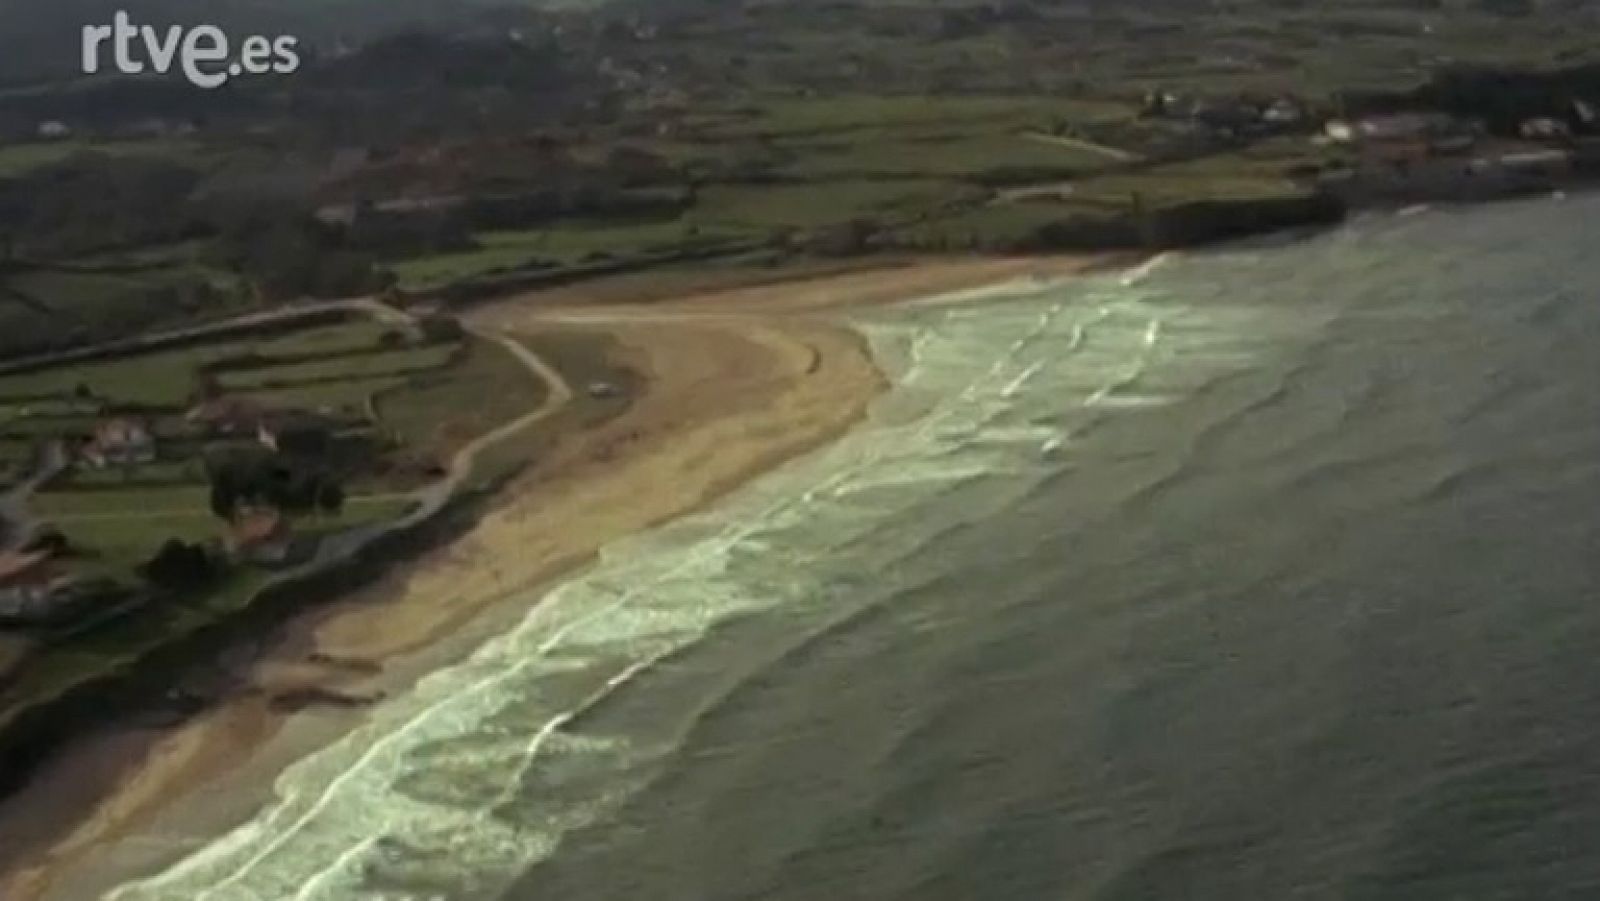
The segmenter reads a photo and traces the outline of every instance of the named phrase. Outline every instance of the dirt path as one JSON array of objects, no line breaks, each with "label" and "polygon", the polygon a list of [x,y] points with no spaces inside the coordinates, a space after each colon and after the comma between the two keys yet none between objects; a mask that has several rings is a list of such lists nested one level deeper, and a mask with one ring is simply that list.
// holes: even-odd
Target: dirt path
[{"label": "dirt path", "polygon": [[472,332],[479,337],[498,343],[525,366],[532,375],[546,384],[547,390],[543,403],[536,409],[472,441],[460,449],[452,460],[450,468],[452,477],[458,482],[470,475],[474,463],[483,451],[525,429],[554,415],[570,403],[574,395],[571,387],[560,373],[534,352],[511,336],[472,328]]},{"label": "dirt path", "polygon": [[1038,142],[1070,148],[1091,153],[1121,162],[1138,162],[1144,158],[1137,154],[1117,148],[1082,139],[1036,132],[1027,132],[1024,137]]}]

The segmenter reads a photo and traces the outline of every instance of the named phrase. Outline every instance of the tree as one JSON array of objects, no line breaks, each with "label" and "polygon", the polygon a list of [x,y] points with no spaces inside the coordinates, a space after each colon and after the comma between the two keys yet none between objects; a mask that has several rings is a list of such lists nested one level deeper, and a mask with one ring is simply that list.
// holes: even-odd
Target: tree
[{"label": "tree", "polygon": [[218,573],[217,565],[205,548],[197,544],[189,544],[177,539],[169,539],[155,555],[138,568],[139,574],[154,586],[176,591],[185,591],[203,587],[215,579]]},{"label": "tree", "polygon": [[322,481],[317,494],[317,503],[320,510],[325,513],[336,516],[341,514],[346,498],[345,492],[342,486],[335,480],[329,478]]},{"label": "tree", "polygon": [[823,229],[816,233],[811,242],[811,249],[820,254],[834,256],[845,256],[863,253],[870,248],[872,240],[879,230],[878,224],[872,219],[857,217],[844,224]]},{"label": "tree", "polygon": [[236,487],[230,481],[214,479],[211,485],[209,498],[210,508],[213,515],[220,519],[231,522],[237,513],[240,500]]},{"label": "tree", "polygon": [[426,316],[419,323],[419,327],[426,342],[430,344],[440,344],[457,342],[465,338],[465,330],[458,319],[452,316],[441,314]]}]

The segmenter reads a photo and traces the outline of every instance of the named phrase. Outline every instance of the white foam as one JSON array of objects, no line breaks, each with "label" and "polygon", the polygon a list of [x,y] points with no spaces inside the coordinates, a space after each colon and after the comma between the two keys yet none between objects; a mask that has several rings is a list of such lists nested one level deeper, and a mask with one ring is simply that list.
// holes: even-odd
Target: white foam
[{"label": "white foam", "polygon": [[[531,863],[555,851],[564,834],[614,810],[635,786],[620,777],[663,749],[583,733],[586,712],[639,682],[729,616],[775,607],[814,604],[829,563],[870,539],[904,554],[938,528],[915,511],[941,493],[984,480],[1010,479],[1009,497],[1048,471],[1039,458],[1065,451],[1083,402],[1111,410],[1176,402],[1177,396],[1121,392],[1156,369],[1191,364],[1215,337],[1199,327],[1169,331],[1131,293],[1069,284],[1024,305],[996,307],[985,317],[963,310],[912,310],[907,321],[875,321],[865,327],[870,340],[902,348],[908,361],[885,405],[906,391],[930,399],[913,420],[872,422],[835,445],[751,484],[715,509],[610,547],[591,569],[549,593],[515,628],[374,710],[369,722],[338,743],[290,768],[275,784],[277,800],[255,818],[165,872],[112,893],[113,901],[315,901],[369,897],[361,883],[372,870],[404,872],[434,858],[451,861],[450,877],[472,881],[466,896],[491,897]],[[531,784],[588,768],[618,775],[576,803],[549,799],[536,815],[514,816]],[[1075,383],[1097,386],[1079,402],[1059,389]],[[592,685],[578,698],[562,698],[553,686]],[[1162,257],[1145,264],[1147,278]]]},{"label": "white foam", "polygon": [[1130,410],[1158,408],[1172,405],[1179,402],[1180,398],[1171,395],[1135,394],[1114,394],[1107,391],[1093,399],[1088,405],[1103,409],[1115,410],[1120,409]]},{"label": "white foam", "polygon": [[1162,267],[1177,257],[1177,251],[1168,251],[1156,255],[1122,276],[1120,283],[1124,287],[1132,287],[1146,280],[1157,272]]}]

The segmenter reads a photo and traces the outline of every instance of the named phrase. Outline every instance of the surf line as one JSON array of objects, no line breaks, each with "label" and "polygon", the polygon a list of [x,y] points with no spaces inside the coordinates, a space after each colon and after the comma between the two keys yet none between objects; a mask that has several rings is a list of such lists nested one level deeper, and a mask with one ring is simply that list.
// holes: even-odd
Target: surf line
[{"label": "surf line", "polygon": [[[278,805],[264,819],[287,819],[281,832],[264,837],[264,847],[248,834],[260,821],[245,826],[164,873],[118,888],[112,898],[126,898],[171,884],[209,866],[220,866],[225,872],[195,897],[204,901],[236,885],[313,824],[347,787],[413,734],[430,725],[447,706],[459,706],[463,700],[480,696],[523,674],[530,667],[548,658],[573,632],[628,607],[647,588],[637,587],[621,591],[613,601],[560,626],[534,649],[534,653],[517,664],[434,700],[399,724],[399,728],[378,739],[329,782],[304,794],[290,789],[280,794]],[[781,510],[810,502],[816,495],[845,482],[887,456],[879,451],[832,475],[797,498],[780,499],[745,522],[726,526],[708,548],[723,553],[758,529],[760,524]],[[529,741],[535,758],[546,737],[593,704],[587,702],[557,716]],[[967,401],[984,382],[1000,374],[1009,358],[1003,358],[965,386],[958,399]],[[603,690],[608,694],[626,684],[656,661],[647,659],[627,671]],[[661,576],[669,579],[690,569],[703,558],[704,552],[690,555]],[[943,417],[936,415],[928,417],[912,431],[919,436],[927,435]],[[345,861],[362,850],[360,843],[339,855]],[[237,849],[247,855],[243,860],[227,860]],[[1036,338],[1045,325],[1037,324],[1027,337]],[[323,868],[315,876],[324,877],[330,868]],[[529,757],[525,757],[521,772],[525,774]]]},{"label": "surf line", "polygon": [[1121,287],[1132,287],[1145,280],[1164,265],[1179,255],[1179,251],[1164,251],[1152,257],[1124,275],[1120,281]]}]

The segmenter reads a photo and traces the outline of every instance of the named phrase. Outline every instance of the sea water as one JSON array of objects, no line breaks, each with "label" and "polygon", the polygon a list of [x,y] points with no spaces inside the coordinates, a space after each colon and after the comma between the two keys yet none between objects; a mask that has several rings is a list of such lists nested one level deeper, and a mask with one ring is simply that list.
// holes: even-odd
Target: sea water
[{"label": "sea water", "polygon": [[967,899],[1587,897],[1600,892],[1600,728],[1600,618],[1595,510],[1600,509],[1600,260],[1590,251],[1600,202],[1580,198],[1362,221],[1308,240],[1164,257],[1136,270],[1069,280],[1032,279],[856,316],[894,382],[866,423],[838,442],[754,482],[710,510],[607,548],[598,563],[540,599],[516,628],[376,709],[368,725],[284,773],[267,808],[166,871],[114,891],[116,901],[284,899]]}]

